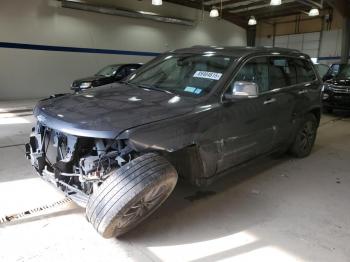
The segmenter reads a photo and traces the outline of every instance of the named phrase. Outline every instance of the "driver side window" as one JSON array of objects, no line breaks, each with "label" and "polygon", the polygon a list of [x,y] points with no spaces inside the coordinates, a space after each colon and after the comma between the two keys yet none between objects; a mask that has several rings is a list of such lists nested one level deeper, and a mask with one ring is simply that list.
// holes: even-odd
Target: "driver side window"
[{"label": "driver side window", "polygon": [[259,93],[265,92],[269,90],[268,80],[268,67],[267,58],[265,57],[257,57],[259,58],[254,58],[250,60],[241,68],[236,76],[233,80],[231,84],[231,87],[237,81],[241,81],[252,82],[257,84],[259,89]]}]

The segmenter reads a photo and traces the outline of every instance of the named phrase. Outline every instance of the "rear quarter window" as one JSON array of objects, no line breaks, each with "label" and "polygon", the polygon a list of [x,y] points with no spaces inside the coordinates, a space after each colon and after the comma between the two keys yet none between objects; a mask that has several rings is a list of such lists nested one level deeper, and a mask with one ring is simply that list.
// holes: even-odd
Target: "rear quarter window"
[{"label": "rear quarter window", "polygon": [[313,81],[316,79],[316,76],[312,66],[311,62],[308,61],[303,59],[293,59],[297,72],[297,82],[300,83],[308,82]]}]

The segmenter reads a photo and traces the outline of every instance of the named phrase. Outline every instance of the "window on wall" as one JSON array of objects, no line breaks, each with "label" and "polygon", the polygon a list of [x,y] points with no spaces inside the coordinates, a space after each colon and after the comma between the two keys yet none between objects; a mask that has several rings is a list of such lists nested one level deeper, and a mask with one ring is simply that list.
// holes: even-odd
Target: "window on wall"
[{"label": "window on wall", "polygon": [[254,58],[250,60],[241,68],[236,76],[233,81],[232,84],[237,81],[244,81],[253,82],[257,84],[259,88],[259,92],[265,92],[269,90],[268,75],[268,69],[267,58],[265,57],[257,57],[259,58]]}]

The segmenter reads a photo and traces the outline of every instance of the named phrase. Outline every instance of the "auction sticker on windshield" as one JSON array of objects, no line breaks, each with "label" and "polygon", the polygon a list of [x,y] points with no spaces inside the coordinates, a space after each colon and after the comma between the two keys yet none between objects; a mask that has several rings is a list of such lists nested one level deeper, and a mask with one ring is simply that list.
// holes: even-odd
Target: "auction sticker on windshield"
[{"label": "auction sticker on windshield", "polygon": [[215,80],[219,80],[221,78],[222,74],[222,73],[211,72],[205,71],[196,71],[194,75],[193,76],[193,77],[202,78],[210,79]]}]

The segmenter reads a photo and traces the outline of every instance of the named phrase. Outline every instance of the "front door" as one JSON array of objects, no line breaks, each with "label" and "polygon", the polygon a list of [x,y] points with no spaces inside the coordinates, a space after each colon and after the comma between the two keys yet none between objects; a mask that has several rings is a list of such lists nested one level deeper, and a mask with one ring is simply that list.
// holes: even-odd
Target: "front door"
[{"label": "front door", "polygon": [[274,122],[274,112],[276,111],[277,101],[273,93],[269,93],[268,63],[266,57],[251,58],[247,63],[245,63],[242,67],[232,81],[228,90],[230,90],[235,81],[244,81],[253,82],[258,84],[260,96],[253,98],[245,98],[240,100],[228,101],[224,101],[221,110],[220,136],[221,140],[217,141],[218,147],[221,153],[217,165],[217,171],[219,172],[244,162],[270,150],[273,146],[274,137],[276,129]]}]

